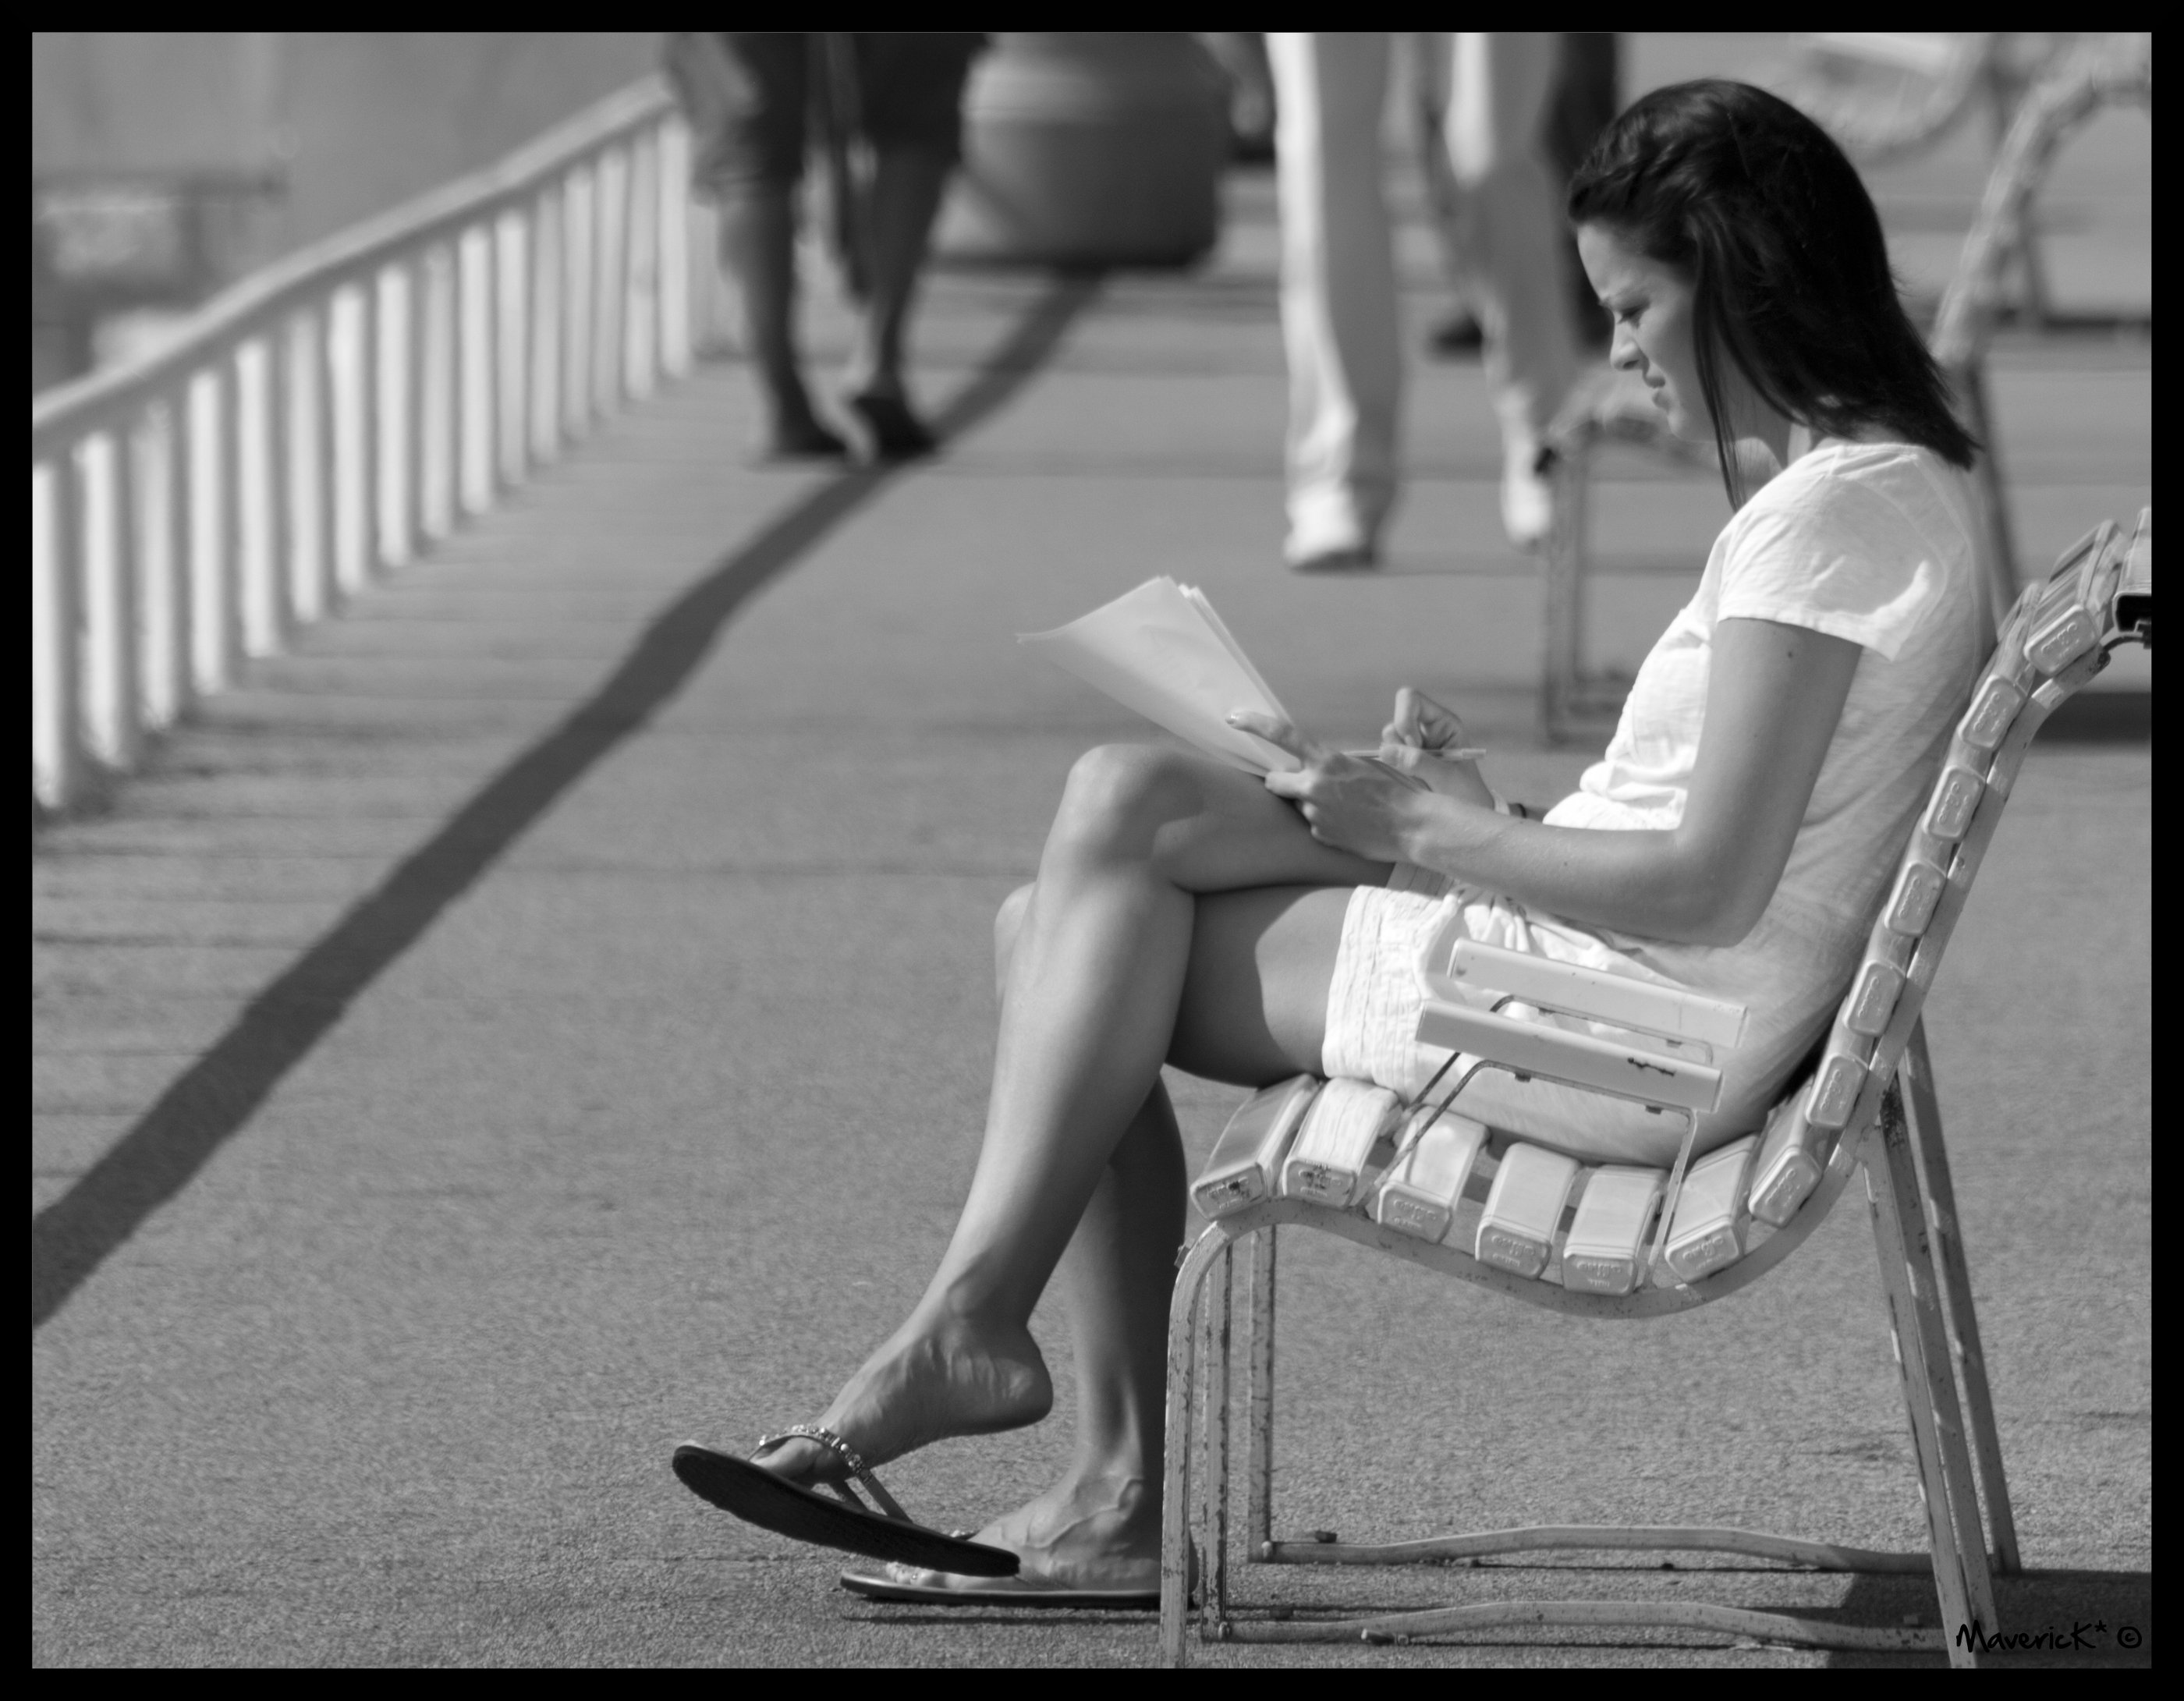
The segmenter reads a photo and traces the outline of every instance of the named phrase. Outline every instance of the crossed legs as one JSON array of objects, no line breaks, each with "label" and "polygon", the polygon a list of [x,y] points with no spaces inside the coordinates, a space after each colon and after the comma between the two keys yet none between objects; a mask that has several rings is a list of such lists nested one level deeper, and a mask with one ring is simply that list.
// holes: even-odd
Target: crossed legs
[{"label": "crossed legs", "polygon": [[[989,1111],[981,1153],[959,1221],[926,1292],[903,1324],[846,1384],[822,1420],[875,1463],[943,1438],[1035,1423],[1051,1407],[1051,1379],[1027,1326],[1034,1304],[1058,1272],[1070,1319],[1080,1393],[1074,1455],[1061,1482],[982,1531],[1045,1572],[1088,1586],[1138,1580],[1157,1557],[1165,1330],[1174,1252],[1182,1237],[1184,1177],[1173,1115],[1159,1081],[1162,1064],[1254,1086],[1318,1066],[1326,997],[1349,888],[1384,879],[1385,868],[1323,845],[1254,778],[1184,753],[1115,746],[1091,752],[1073,770],[1034,883],[1009,899],[996,929],[1003,1006]],[[822,1448],[799,1441],[767,1454],[766,1467],[805,1481],[839,1469]]]}]

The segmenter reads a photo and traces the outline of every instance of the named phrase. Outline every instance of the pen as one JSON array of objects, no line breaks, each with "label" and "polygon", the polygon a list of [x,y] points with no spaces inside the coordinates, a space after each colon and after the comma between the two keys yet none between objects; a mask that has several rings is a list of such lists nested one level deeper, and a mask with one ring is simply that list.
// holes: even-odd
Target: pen
[{"label": "pen", "polygon": [[1488,753],[1485,748],[1470,747],[1455,748],[1431,748],[1412,746],[1403,746],[1399,748],[1414,750],[1419,754],[1448,761],[1477,761],[1483,759]]}]

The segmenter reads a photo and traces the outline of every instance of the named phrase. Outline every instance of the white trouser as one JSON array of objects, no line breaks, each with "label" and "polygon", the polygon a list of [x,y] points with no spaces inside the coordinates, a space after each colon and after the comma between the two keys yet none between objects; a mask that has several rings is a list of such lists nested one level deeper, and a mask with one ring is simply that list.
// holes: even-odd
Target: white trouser
[{"label": "white trouser", "polygon": [[[1372,541],[1396,497],[1401,369],[1390,228],[1384,195],[1381,142],[1391,42],[1384,32],[1270,33],[1267,39],[1278,97],[1278,176],[1282,232],[1282,319],[1291,384],[1288,453],[1288,553],[1292,559]],[[1510,455],[1528,455],[1568,391],[1576,370],[1558,238],[1560,214],[1553,176],[1540,154],[1540,133],[1557,54],[1552,34],[1492,32],[1422,37],[1419,58],[1435,79],[1429,106],[1446,89],[1446,151],[1428,147],[1429,172],[1447,214],[1446,236],[1486,337],[1487,376]]]}]

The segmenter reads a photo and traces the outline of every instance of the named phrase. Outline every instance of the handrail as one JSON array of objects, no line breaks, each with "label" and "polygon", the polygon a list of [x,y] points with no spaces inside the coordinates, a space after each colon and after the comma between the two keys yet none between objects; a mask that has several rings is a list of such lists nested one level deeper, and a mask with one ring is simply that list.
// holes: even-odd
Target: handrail
[{"label": "handrail", "polygon": [[254,322],[320,291],[332,278],[349,278],[403,250],[434,240],[482,215],[504,209],[550,177],[626,131],[667,114],[674,102],[664,83],[655,76],[631,86],[548,131],[494,165],[451,181],[287,255],[222,291],[187,318],[172,343],[33,397],[33,457],[47,452],[47,434],[83,423],[89,412],[127,404],[176,375],[212,343],[246,331]]},{"label": "handrail", "polygon": [[227,685],[244,658],[278,652],[298,625],[324,616],[383,570],[411,560],[621,405],[690,366],[698,289],[686,178],[689,142],[670,92],[656,75],[620,90],[500,160],[287,257],[227,289],[187,319],[164,347],[32,398],[33,814],[78,804],[101,774],[133,768],[146,734],[185,714],[195,696]]}]

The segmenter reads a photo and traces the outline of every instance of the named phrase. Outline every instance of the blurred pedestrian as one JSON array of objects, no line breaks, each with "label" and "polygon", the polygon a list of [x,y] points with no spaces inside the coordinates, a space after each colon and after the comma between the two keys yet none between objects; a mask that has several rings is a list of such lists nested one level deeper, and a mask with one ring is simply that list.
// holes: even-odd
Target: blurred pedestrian
[{"label": "blurred pedestrian", "polygon": [[[1270,34],[1268,45],[1276,86],[1284,337],[1290,376],[1287,560],[1301,571],[1371,566],[1398,492],[1401,367],[1391,235],[1384,195],[1381,137],[1392,42],[1385,32]],[[1543,120],[1557,64],[1557,37],[1546,33],[1494,32],[1424,37],[1421,51],[1446,58],[1448,94],[1442,131],[1448,164],[1453,244],[1485,334],[1488,377],[1502,438],[1502,519],[1512,542],[1528,549],[1542,542],[1552,518],[1545,432],[1577,371],[1553,177],[1540,154]]]},{"label": "blurred pedestrian", "polygon": [[[1620,111],[1620,36],[1613,32],[1560,32],[1556,77],[1545,117],[1542,147],[1560,195],[1597,139]],[[1449,253],[1451,276],[1460,280],[1467,269],[1453,249],[1457,198],[1441,136],[1447,96],[1447,54],[1415,53],[1414,87],[1428,194]],[[1565,226],[1560,236],[1574,329],[1583,348],[1604,354],[1610,339],[1610,320],[1592,294],[1578,260],[1574,234]],[[1429,351],[1441,358],[1468,358],[1479,354],[1484,335],[1468,304],[1460,301],[1455,310],[1428,335]]]},{"label": "blurred pedestrian", "polygon": [[[904,374],[908,317],[946,179],[961,155],[961,96],[972,60],[986,37],[966,33],[677,32],[667,39],[666,68],[694,126],[695,186],[719,207],[722,262],[739,289],[748,347],[765,413],[763,455],[783,459],[846,457],[850,445],[822,420],[804,379],[796,331],[795,199],[807,151],[808,117],[816,108],[833,147],[830,192],[853,294],[861,292],[861,318],[843,381],[841,404],[873,459],[901,459],[931,453],[936,439],[912,407]],[[853,137],[869,143],[872,157],[869,185],[861,185],[845,148]]]}]

